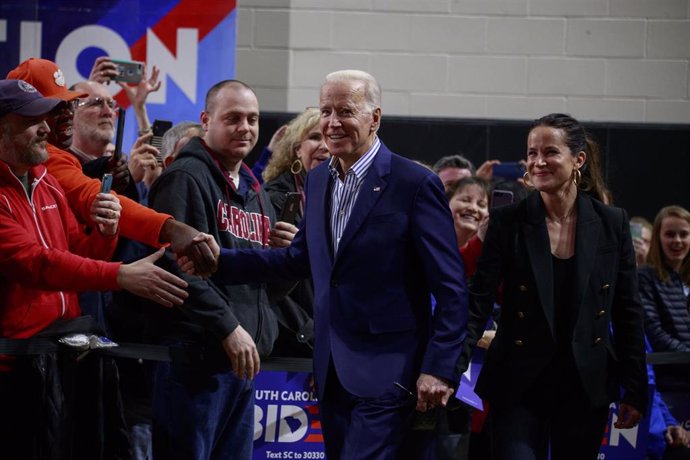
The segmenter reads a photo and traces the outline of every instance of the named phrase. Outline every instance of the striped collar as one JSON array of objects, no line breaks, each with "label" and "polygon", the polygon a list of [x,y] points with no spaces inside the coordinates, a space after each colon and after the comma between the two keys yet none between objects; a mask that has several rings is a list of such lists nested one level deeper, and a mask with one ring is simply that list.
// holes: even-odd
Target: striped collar
[{"label": "striped collar", "polygon": [[[380,148],[381,144],[380,139],[376,135],[374,141],[374,142],[364,155],[357,160],[350,168],[349,170],[344,172],[346,174],[352,173],[359,179],[363,178],[366,174]],[[331,176],[335,179],[339,178],[340,164],[337,157],[333,156],[330,161],[328,166]]]}]

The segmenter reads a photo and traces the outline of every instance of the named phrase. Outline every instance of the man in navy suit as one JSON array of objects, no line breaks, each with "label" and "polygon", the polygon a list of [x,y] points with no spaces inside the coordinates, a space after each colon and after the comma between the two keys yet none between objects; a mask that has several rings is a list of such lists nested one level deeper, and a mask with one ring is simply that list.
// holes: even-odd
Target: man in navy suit
[{"label": "man in navy suit", "polygon": [[[389,151],[376,135],[381,122],[380,87],[374,78],[365,72],[347,70],[329,74],[320,90],[321,129],[333,158],[312,171],[305,182],[306,204],[300,230],[289,248],[263,251],[223,250],[216,282],[236,283],[313,276],[315,289],[315,332],[314,367],[327,459],[383,459],[420,458],[410,447],[412,438],[418,449],[420,440],[409,433],[415,407],[421,412],[446,404],[459,377],[455,369],[465,334],[467,314],[467,296],[463,266],[457,250],[452,220],[440,180],[430,171]],[[431,294],[437,302],[432,312]],[[403,389],[416,388],[415,395]]]}]

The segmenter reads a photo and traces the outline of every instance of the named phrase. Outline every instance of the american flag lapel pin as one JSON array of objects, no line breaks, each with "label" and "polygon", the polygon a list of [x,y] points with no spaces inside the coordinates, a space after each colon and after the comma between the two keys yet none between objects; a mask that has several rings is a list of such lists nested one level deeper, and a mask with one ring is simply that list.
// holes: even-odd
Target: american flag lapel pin
[{"label": "american flag lapel pin", "polygon": [[381,189],[381,187],[379,186],[375,186],[377,187],[374,187],[373,191],[375,192],[379,192]]}]

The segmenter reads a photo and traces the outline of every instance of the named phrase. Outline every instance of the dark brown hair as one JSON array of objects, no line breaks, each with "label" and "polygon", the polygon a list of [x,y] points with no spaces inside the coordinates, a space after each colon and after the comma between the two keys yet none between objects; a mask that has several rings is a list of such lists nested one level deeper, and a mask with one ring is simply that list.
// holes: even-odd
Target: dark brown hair
[{"label": "dark brown hair", "polygon": [[600,154],[598,146],[594,140],[586,131],[583,125],[568,114],[552,113],[536,120],[530,128],[530,132],[537,127],[543,126],[561,130],[565,135],[565,141],[573,156],[577,155],[581,151],[585,152],[586,156],[586,163],[580,168],[581,176],[581,180],[578,185],[578,188],[589,193],[593,197],[607,204],[611,204],[611,194],[605,184],[601,173],[600,164]]}]

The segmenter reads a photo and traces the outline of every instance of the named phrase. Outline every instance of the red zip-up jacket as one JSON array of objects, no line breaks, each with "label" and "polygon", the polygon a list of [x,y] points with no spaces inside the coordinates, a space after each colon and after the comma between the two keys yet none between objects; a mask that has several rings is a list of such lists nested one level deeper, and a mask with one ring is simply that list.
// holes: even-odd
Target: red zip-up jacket
[{"label": "red zip-up jacket", "polygon": [[12,172],[7,164],[0,160],[0,338],[26,338],[31,337],[59,319],[70,319],[81,315],[76,292],[84,290],[118,290],[117,277],[119,263],[107,262],[88,258],[109,259],[112,255],[118,239],[104,237],[95,229],[88,237],[81,231],[60,187],[42,164],[29,169],[29,182],[33,191],[30,198],[21,182]]},{"label": "red zip-up jacket", "polygon": [[[100,180],[86,177],[82,171],[82,167],[77,157],[48,143],[47,148],[49,157],[45,164],[49,172],[59,183],[67,198],[72,210],[81,224],[91,225],[90,212],[91,203],[100,189]],[[156,248],[163,246],[160,242],[160,233],[164,224],[172,216],[156,212],[122,195],[116,194],[120,200],[122,211],[120,221],[120,235]]]}]

